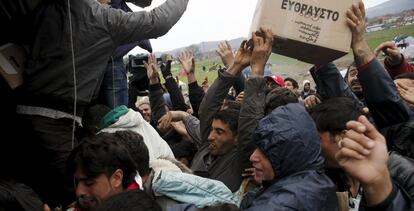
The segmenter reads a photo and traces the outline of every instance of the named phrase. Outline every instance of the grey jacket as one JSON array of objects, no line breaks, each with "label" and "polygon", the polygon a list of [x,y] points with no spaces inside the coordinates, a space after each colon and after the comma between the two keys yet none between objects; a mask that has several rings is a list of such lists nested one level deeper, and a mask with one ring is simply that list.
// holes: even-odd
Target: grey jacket
[{"label": "grey jacket", "polygon": [[[117,46],[141,40],[158,37],[167,33],[180,18],[186,9],[188,0],[168,0],[163,4],[149,12],[143,12],[126,13],[117,9],[103,7],[95,0],[70,0],[70,14],[68,10],[67,0],[58,0],[49,2],[38,7],[33,20],[31,49],[30,58],[25,73],[25,83],[23,89],[25,102],[23,104],[35,106],[52,107],[53,102],[60,104],[73,104],[75,87],[74,82],[72,60],[71,37],[73,41],[73,49],[76,70],[77,104],[82,105],[87,104],[97,96],[104,74],[107,62]],[[41,100],[48,100],[42,106]],[[57,107],[53,109],[61,110],[63,108]],[[66,111],[74,110],[69,107]],[[72,27],[72,35],[70,30]]]}]

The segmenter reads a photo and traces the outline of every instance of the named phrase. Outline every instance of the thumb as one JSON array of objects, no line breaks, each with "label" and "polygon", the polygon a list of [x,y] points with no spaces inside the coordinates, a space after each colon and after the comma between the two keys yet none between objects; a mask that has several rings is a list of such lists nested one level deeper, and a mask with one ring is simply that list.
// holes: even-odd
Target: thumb
[{"label": "thumb", "polygon": [[374,126],[374,125],[370,123],[368,119],[364,116],[363,115],[358,118],[358,122],[362,123],[366,128],[365,135],[369,138],[373,140],[383,140],[383,137],[379,132]]}]

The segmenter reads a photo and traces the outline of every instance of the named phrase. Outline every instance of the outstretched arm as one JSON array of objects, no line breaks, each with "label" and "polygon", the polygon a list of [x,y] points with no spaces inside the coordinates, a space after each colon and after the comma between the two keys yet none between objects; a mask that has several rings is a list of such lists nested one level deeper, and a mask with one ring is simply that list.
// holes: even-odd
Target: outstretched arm
[{"label": "outstretched arm", "polygon": [[195,60],[191,51],[185,51],[180,54],[178,58],[183,68],[186,73],[188,81],[189,95],[190,102],[192,106],[194,113],[195,116],[198,117],[199,108],[202,100],[205,94],[203,90],[198,84],[195,75]]},{"label": "outstretched arm", "polygon": [[400,52],[400,51],[393,41],[388,41],[383,43],[382,43],[375,49],[375,53],[377,57],[382,53],[384,53],[386,57],[385,56],[384,64],[386,69],[392,78],[393,78],[405,72],[414,72],[414,66],[408,63],[408,62]]},{"label": "outstretched arm", "polygon": [[163,97],[163,91],[161,85],[160,86],[159,76],[155,54],[151,54],[148,59],[148,63],[144,61],[144,65],[147,70],[147,75],[149,79],[149,97],[151,109],[151,125],[155,128],[157,128],[158,123],[158,119],[159,119],[166,113],[165,104]]},{"label": "outstretched arm", "polygon": [[176,81],[173,77],[171,71],[172,56],[170,55],[165,55],[165,58],[163,58],[163,63],[161,66],[161,71],[163,76],[165,80],[165,86],[170,96],[172,104],[172,110],[177,110],[186,111],[187,109],[181,90],[180,90]]},{"label": "outstretched arm", "polygon": [[105,23],[108,32],[113,38],[116,45],[131,43],[140,40],[155,38],[165,35],[179,20],[187,8],[188,0],[167,0],[166,2],[159,6],[148,12],[144,11],[126,13],[120,10],[109,8],[99,8],[103,14],[103,15],[108,17]]},{"label": "outstretched arm", "polygon": [[250,166],[249,158],[255,148],[252,139],[252,135],[257,126],[258,122],[263,118],[265,106],[266,86],[266,79],[263,77],[265,65],[271,54],[273,42],[273,31],[261,29],[263,37],[258,36],[254,33],[252,38],[254,45],[251,56],[250,63],[252,70],[252,77],[245,82],[245,89],[244,96],[238,122],[238,150],[240,157],[239,159],[243,170]]},{"label": "outstretched arm", "polygon": [[375,57],[374,53],[370,49],[365,39],[365,9],[362,2],[359,4],[355,4],[347,12],[347,23],[352,33],[352,41],[351,46],[353,50],[355,61],[359,71],[358,78],[362,86],[365,101],[376,124],[380,129],[392,125],[408,121],[410,117],[411,113],[398,94],[395,84]]},{"label": "outstretched arm", "polygon": [[211,130],[212,119],[214,114],[219,110],[230,88],[235,82],[239,76],[242,70],[249,65],[251,52],[247,46],[247,41],[242,41],[241,46],[236,55],[233,65],[223,72],[219,72],[219,76],[213,83],[206,94],[200,106],[199,114],[201,135],[203,141],[206,141]]}]

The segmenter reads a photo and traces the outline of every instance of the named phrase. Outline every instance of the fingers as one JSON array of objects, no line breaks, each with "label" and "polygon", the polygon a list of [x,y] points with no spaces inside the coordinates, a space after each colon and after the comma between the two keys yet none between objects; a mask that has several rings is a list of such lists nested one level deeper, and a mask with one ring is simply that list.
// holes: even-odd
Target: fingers
[{"label": "fingers", "polygon": [[255,174],[255,168],[248,168],[244,170],[244,173],[242,173],[242,177],[253,177]]},{"label": "fingers", "polygon": [[363,20],[362,13],[360,9],[360,5],[358,4],[354,4],[353,3],[352,8],[354,14],[357,18],[357,24],[358,24]]},{"label": "fingers", "polygon": [[402,83],[396,82],[397,88],[405,91],[408,91],[409,87]]},{"label": "fingers", "polygon": [[304,104],[307,109],[308,109],[312,108],[320,103],[321,103],[320,99],[314,95],[312,95],[308,97],[304,100]]},{"label": "fingers", "polygon": [[272,46],[273,44],[273,33],[271,29],[261,29],[264,31],[265,37],[265,43],[268,45]]},{"label": "fingers", "polygon": [[350,121],[348,122],[347,122],[346,126],[348,130],[353,130],[359,133],[364,133],[366,131],[366,127],[361,123],[357,121]]},{"label": "fingers", "polygon": [[345,138],[353,141],[361,146],[366,149],[369,150],[375,147],[375,143],[371,138],[367,137],[364,133],[356,131],[359,130],[366,130],[366,127],[362,124],[358,122],[354,121],[353,121],[349,124],[353,124],[349,128],[353,127],[355,129],[352,129],[348,130],[345,134]]},{"label": "fingers", "polygon": [[365,6],[363,2],[361,0],[358,5],[359,7],[360,13],[361,11],[361,16],[362,20],[365,20],[366,15],[365,10]]},{"label": "fingers", "polygon": [[382,51],[383,51],[388,48],[394,49],[395,47],[396,49],[395,43],[391,41],[387,41],[387,42],[382,43],[378,46],[377,47],[375,50],[375,53],[377,57]]},{"label": "fingers", "polygon": [[342,161],[350,159],[355,159],[360,160],[364,159],[364,156],[348,148],[343,147],[336,153],[335,158],[341,165]]},{"label": "fingers", "polygon": [[170,127],[171,123],[172,117],[170,113],[171,112],[168,112],[158,120],[158,127],[161,129],[166,129]]},{"label": "fingers", "polygon": [[145,61],[143,61],[144,66],[148,71],[149,67],[149,64]]},{"label": "fingers", "polygon": [[240,46],[240,49],[244,49],[246,45],[247,41],[248,40],[243,40]]},{"label": "fingers", "polygon": [[353,23],[354,23],[355,26],[359,24],[359,19],[355,13],[354,10],[355,5],[351,5],[353,6],[349,9],[348,9],[346,14],[347,16],[347,21],[349,21],[349,20]]},{"label": "fingers", "polygon": [[345,138],[339,141],[338,145],[340,149],[344,148],[344,147],[354,151],[358,153],[363,156],[369,155],[370,154],[370,150],[367,149],[363,146],[357,142],[353,140],[348,138]]},{"label": "fingers", "polygon": [[258,47],[263,45],[264,43],[264,42],[263,38],[257,35],[257,33],[253,33],[252,36],[253,44],[255,48],[259,48]]},{"label": "fingers", "polygon": [[232,50],[232,49],[230,44],[226,39],[225,43],[228,50],[229,49],[231,52]]},{"label": "fingers", "polygon": [[358,118],[358,121],[363,124],[366,128],[366,130],[365,135],[369,138],[376,141],[380,141],[385,143],[385,139],[381,134],[375,127],[374,125],[370,123],[368,119],[364,116],[363,115]]},{"label": "fingers", "polygon": [[357,25],[352,19],[348,18],[347,17],[346,23],[348,26],[352,31],[356,29],[355,28],[357,27]]},{"label": "fingers", "polygon": [[156,64],[157,62],[157,60],[155,54],[151,54],[149,58],[150,58],[150,63],[152,64]]}]

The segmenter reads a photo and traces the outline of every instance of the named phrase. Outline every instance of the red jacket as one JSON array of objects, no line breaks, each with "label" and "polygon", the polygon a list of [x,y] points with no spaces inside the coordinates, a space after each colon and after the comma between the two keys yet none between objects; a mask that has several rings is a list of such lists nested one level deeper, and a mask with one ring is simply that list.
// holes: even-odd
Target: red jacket
[{"label": "red jacket", "polygon": [[414,72],[414,66],[410,64],[404,56],[402,56],[403,59],[401,63],[397,65],[391,65],[387,59],[384,60],[384,65],[386,69],[390,75],[393,80],[396,76],[397,76],[405,72]]}]

